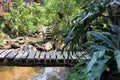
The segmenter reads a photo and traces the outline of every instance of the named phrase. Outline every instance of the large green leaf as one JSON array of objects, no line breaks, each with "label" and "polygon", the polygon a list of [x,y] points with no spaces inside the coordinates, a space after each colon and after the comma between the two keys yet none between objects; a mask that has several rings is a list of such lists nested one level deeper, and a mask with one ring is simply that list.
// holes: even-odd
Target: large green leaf
[{"label": "large green leaf", "polygon": [[106,36],[101,33],[103,32],[99,32],[91,31],[87,33],[87,34],[92,36],[94,39],[103,41],[104,44],[105,42],[108,46],[109,47],[115,49],[117,49],[117,46]]},{"label": "large green leaf", "polygon": [[106,62],[111,58],[107,56],[105,56],[107,57],[101,60],[99,60],[95,63],[97,64],[92,68],[90,72],[88,73],[87,78],[86,80],[100,80],[100,78],[104,70],[110,71],[109,70],[109,69],[106,64]]},{"label": "large green leaf", "polygon": [[102,74],[104,70],[108,70],[108,68],[106,64],[110,58],[110,57],[105,55],[105,50],[101,50],[101,51],[94,52],[94,54],[91,60],[88,64],[85,72],[85,75],[87,75],[86,78],[86,80],[100,80],[101,74]]},{"label": "large green leaf", "polygon": [[103,45],[100,45],[96,43],[92,42],[88,42],[86,43],[82,46],[88,47],[89,46],[94,49],[97,50],[104,50],[104,49],[109,51],[112,50],[107,47]]},{"label": "large green leaf", "polygon": [[109,38],[116,46],[117,47],[113,49],[119,49],[120,38],[119,40],[120,35],[118,34],[112,34],[108,32],[104,32],[103,35],[108,36],[106,37],[110,37]]},{"label": "large green leaf", "polygon": [[92,68],[96,62],[98,58],[100,58],[104,56],[105,52],[105,50],[101,50],[101,51],[94,52],[93,56],[91,60],[87,66],[86,71],[87,74]]},{"label": "large green leaf", "polygon": [[71,39],[71,37],[74,31],[78,25],[77,23],[69,32],[65,40],[65,43],[68,43]]},{"label": "large green leaf", "polygon": [[120,33],[120,29],[117,25],[109,24],[109,26],[113,32],[119,34]]},{"label": "large green leaf", "polygon": [[120,50],[115,50],[114,53],[114,57],[117,63],[117,67],[119,72],[120,72]]}]

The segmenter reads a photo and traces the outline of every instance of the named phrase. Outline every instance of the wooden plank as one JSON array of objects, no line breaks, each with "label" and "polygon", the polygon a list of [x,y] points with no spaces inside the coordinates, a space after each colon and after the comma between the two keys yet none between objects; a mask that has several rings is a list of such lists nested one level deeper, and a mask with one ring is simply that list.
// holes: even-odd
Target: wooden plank
[{"label": "wooden plank", "polygon": [[19,53],[17,52],[19,51],[15,50],[13,51],[4,58],[10,59],[12,59]]},{"label": "wooden plank", "polygon": [[23,55],[24,51],[20,50],[19,52],[18,50],[18,53],[14,59],[15,60],[19,60],[22,55]]},{"label": "wooden plank", "polygon": [[0,54],[0,59],[2,59],[9,54],[12,50],[8,50],[4,51],[4,52]]},{"label": "wooden plank", "polygon": [[70,55],[71,59],[76,60],[77,58],[74,52],[73,55],[71,52]]},{"label": "wooden plank", "polygon": [[0,54],[5,51],[6,50],[0,50]]},{"label": "wooden plank", "polygon": [[64,51],[63,54],[64,59],[69,59],[69,55],[68,57],[69,53],[66,51]]},{"label": "wooden plank", "polygon": [[56,52],[56,59],[57,57],[56,62],[57,65],[62,65],[66,63],[65,58],[64,60],[63,54],[60,53],[62,52]]},{"label": "wooden plank", "polygon": [[35,54],[36,52],[32,50],[32,52],[31,50],[27,58],[29,60],[34,60],[35,56]]},{"label": "wooden plank", "polygon": [[45,53],[46,55],[45,59],[47,60],[50,59],[50,54],[52,53],[47,52]]},{"label": "wooden plank", "polygon": [[52,53],[46,52],[45,55],[46,55],[45,59],[45,63],[50,64],[51,60],[51,55],[50,54]]},{"label": "wooden plank", "polygon": [[80,52],[76,52],[75,55],[78,59],[79,57],[80,56],[84,53]]},{"label": "wooden plank", "polygon": [[50,60],[51,58],[50,63],[51,64],[53,65],[51,66],[55,66],[57,61],[56,58],[56,51],[52,51],[50,55]]},{"label": "wooden plank", "polygon": [[45,60],[46,56],[45,52],[41,52],[41,54],[38,61],[40,64],[45,64]]},{"label": "wooden plank", "polygon": [[57,51],[51,50],[53,51],[46,52],[46,58],[49,59],[56,59],[56,57],[55,52]]},{"label": "wooden plank", "polygon": [[34,63],[35,63],[39,62],[41,53],[40,51],[37,51],[35,55]]},{"label": "wooden plank", "polygon": [[46,56],[45,52],[41,52],[40,59],[41,60],[43,60]]},{"label": "wooden plank", "polygon": [[56,52],[57,58],[58,59],[64,59],[63,54],[60,53],[62,52]]},{"label": "wooden plank", "polygon": [[35,59],[39,59],[40,57],[41,52],[39,51],[37,51],[35,55]]},{"label": "wooden plank", "polygon": [[25,51],[21,57],[19,58],[23,59],[26,59],[29,54],[29,51]]},{"label": "wooden plank", "polygon": [[55,60],[56,58],[56,52],[54,52],[50,54],[51,56],[51,60]]}]

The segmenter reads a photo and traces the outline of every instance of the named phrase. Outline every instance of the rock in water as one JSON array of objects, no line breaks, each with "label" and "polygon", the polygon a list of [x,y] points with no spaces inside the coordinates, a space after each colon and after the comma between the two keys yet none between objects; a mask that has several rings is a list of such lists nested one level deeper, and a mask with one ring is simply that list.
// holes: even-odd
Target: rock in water
[{"label": "rock in water", "polygon": [[52,44],[49,42],[48,42],[44,44],[44,50],[46,51],[50,51],[52,48]]},{"label": "rock in water", "polygon": [[20,48],[20,47],[19,43],[12,43],[11,46],[11,48],[15,49]]},{"label": "rock in water", "polygon": [[26,42],[23,40],[19,40],[18,43],[20,44],[24,44]]},{"label": "rock in water", "polygon": [[57,72],[53,72],[55,73],[48,74],[46,78],[46,80],[61,80],[60,77],[60,76]]}]

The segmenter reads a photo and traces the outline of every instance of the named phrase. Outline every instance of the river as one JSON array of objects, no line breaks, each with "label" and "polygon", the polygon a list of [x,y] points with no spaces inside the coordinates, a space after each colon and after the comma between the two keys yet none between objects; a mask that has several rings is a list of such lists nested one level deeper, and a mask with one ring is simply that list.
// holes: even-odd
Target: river
[{"label": "river", "polygon": [[69,72],[70,68],[64,67],[41,67],[43,68],[39,67],[19,67],[13,66],[15,67],[7,66],[0,66],[0,80],[66,80],[67,77]]},{"label": "river", "polygon": [[0,80],[31,80],[37,76],[38,75],[42,74],[43,70],[42,72],[43,69],[39,67],[15,67],[17,66],[12,67],[4,66],[0,66]]}]

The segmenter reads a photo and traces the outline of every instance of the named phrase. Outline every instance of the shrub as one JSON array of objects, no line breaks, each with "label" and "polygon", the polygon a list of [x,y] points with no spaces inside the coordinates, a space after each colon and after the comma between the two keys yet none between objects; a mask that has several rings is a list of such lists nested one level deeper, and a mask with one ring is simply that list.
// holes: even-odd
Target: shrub
[{"label": "shrub", "polygon": [[38,28],[39,25],[42,24],[42,18],[44,14],[44,10],[41,6],[40,8],[40,5],[36,3],[34,3],[30,6],[31,5],[23,6],[22,4],[22,0],[16,0],[17,2],[17,6],[16,10],[15,8],[10,8],[10,13],[4,17],[5,19],[3,26],[4,31],[6,32],[12,37],[20,36],[31,33],[31,32],[35,32]]}]

